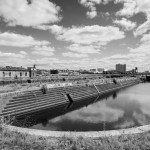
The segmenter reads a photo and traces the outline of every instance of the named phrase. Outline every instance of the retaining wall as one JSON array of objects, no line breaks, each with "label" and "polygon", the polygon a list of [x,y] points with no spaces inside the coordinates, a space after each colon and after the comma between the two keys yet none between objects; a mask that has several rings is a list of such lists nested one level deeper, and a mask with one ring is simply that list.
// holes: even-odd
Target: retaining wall
[{"label": "retaining wall", "polygon": [[57,106],[59,106],[63,105],[67,107],[70,103],[75,102],[81,101],[84,98],[88,98],[93,96],[98,95],[119,89],[139,83],[139,79],[135,79],[133,80],[123,80],[117,83],[113,82],[101,84],[98,83],[88,84],[77,85],[64,87],[51,88],[42,90],[40,89],[29,91],[18,92],[16,96],[13,96],[16,94],[9,95],[5,97],[1,95],[0,96],[0,104],[1,106],[0,111],[0,115],[3,116],[17,116],[26,115],[34,113],[48,109],[51,109]]}]

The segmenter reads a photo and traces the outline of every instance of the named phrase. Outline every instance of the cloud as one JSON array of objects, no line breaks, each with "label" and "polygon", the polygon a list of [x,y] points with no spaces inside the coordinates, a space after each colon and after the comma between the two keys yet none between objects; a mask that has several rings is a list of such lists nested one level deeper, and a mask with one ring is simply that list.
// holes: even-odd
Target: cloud
[{"label": "cloud", "polygon": [[149,118],[149,117],[145,115],[140,113],[135,112],[134,111],[133,116],[140,125],[148,125],[150,123]]},{"label": "cloud", "polygon": [[122,9],[116,13],[116,15],[121,16],[131,17],[132,16],[137,12],[137,8],[136,7],[137,5],[136,0],[115,0],[116,3],[123,3],[123,9]]},{"label": "cloud", "polygon": [[132,21],[125,19],[127,18],[123,18],[120,20],[115,20],[112,22],[123,27],[123,29],[128,30],[126,31],[132,30],[136,27],[136,23],[134,22],[130,22]]},{"label": "cloud", "polygon": [[130,128],[136,125],[135,124],[135,123],[132,119],[128,118],[126,119],[121,123],[115,125],[114,128],[119,129]]},{"label": "cloud", "polygon": [[35,50],[33,52],[32,50],[32,54],[33,54],[39,55],[47,57],[54,55],[54,53],[52,53],[56,50],[52,47],[48,46],[36,46],[33,48],[31,48]]},{"label": "cloud", "polygon": [[25,53],[27,52],[21,51],[21,52],[17,54],[18,53],[7,53],[9,52],[5,53],[0,51],[0,57],[1,57],[5,58],[3,57],[9,58],[13,58],[11,57],[16,58],[25,58],[27,54]]},{"label": "cloud", "polygon": [[20,54],[27,55],[28,55],[27,52],[23,51],[20,51]]},{"label": "cloud", "polygon": [[[89,123],[100,123],[104,121],[109,122],[114,122],[118,120],[119,118],[123,117],[124,113],[125,112],[119,109],[116,109],[109,107],[104,103],[96,103],[92,105],[89,105],[89,106],[76,111],[74,111],[65,115],[61,117],[58,117],[52,120],[51,122],[53,123],[60,122],[65,119],[68,119],[74,121],[78,121],[78,120]],[[73,116],[75,117],[72,117]]]},{"label": "cloud", "polygon": [[89,54],[100,53],[100,49],[99,46],[95,45],[96,46],[92,45],[83,45],[77,44],[73,44],[67,47],[67,49],[68,49],[75,52],[83,54]]},{"label": "cloud", "polygon": [[139,0],[115,0],[116,3],[123,3],[123,9],[122,9],[116,13],[116,15],[130,17],[140,12],[145,13],[147,20],[147,21],[142,24],[138,27],[134,33],[135,36],[141,35],[145,33],[149,30],[150,30],[150,4],[149,0],[141,0],[143,1]]},{"label": "cloud", "polygon": [[142,42],[146,42],[149,41],[150,43],[150,33],[146,34],[145,33],[141,39]]},{"label": "cloud", "polygon": [[[98,45],[103,45],[111,41],[121,39],[125,37],[124,32],[120,31],[118,27],[107,26],[105,27],[97,25],[92,25],[94,26],[83,26],[77,27],[73,26],[72,28],[64,28],[57,26],[57,29],[56,26],[50,26],[52,27],[48,29],[52,30],[50,31],[55,34],[57,39],[59,40],[66,41],[78,44],[94,44],[98,43]],[[59,29],[62,28],[62,30]]]},{"label": "cloud", "polygon": [[86,13],[89,19],[90,18],[91,19],[96,17],[97,15],[97,13],[94,9],[94,11],[89,11]]},{"label": "cloud", "polygon": [[89,8],[90,11],[86,11],[88,12],[86,13],[89,18],[91,19],[96,17],[97,15],[96,9],[95,5],[99,4],[103,1],[99,0],[79,0],[79,3],[85,7]]},{"label": "cloud", "polygon": [[122,64],[127,64],[127,70],[130,70],[136,67],[138,67],[140,71],[143,71],[148,70],[146,69],[150,67],[150,59],[149,61],[150,54],[150,50],[149,52],[150,47],[150,43],[148,42],[144,43],[140,43],[142,44],[136,48],[129,48],[128,53],[126,54],[116,54],[106,57],[101,58],[97,63],[99,63],[103,64],[103,67],[106,68],[113,68],[116,66],[114,65],[118,63],[118,62]]},{"label": "cloud", "polygon": [[54,57],[43,57],[37,58],[35,57],[33,58],[29,56],[31,55],[21,56],[21,58],[19,54],[18,56],[19,52],[16,56],[16,53],[12,53],[12,56],[11,54],[7,55],[9,54],[6,55],[5,53],[5,58],[3,53],[3,56],[0,54],[1,58],[0,56],[0,64],[3,66],[7,66],[8,65],[12,66],[13,63],[13,66],[27,66],[25,67],[33,66],[33,64],[37,64],[38,69],[39,68],[48,69],[54,67],[52,68],[56,68],[55,65],[56,63],[60,64],[64,62],[62,61],[61,61]]},{"label": "cloud", "polygon": [[0,33],[0,44],[1,46],[5,46],[20,47],[30,47],[36,45],[47,45],[50,43],[47,41],[41,41],[35,40],[32,36],[28,36],[14,33],[8,32],[3,32],[5,33]]},{"label": "cloud", "polygon": [[6,23],[8,23],[9,26],[14,26],[18,25],[25,26],[36,26],[44,24],[53,23],[57,22],[61,20],[61,17],[59,16],[60,8],[53,3],[48,0],[33,0],[29,1],[32,2],[29,4],[27,0],[0,0],[0,15]]},{"label": "cloud", "polygon": [[[106,26],[107,27],[97,25],[89,26],[83,26],[75,27],[77,26],[72,26],[72,28],[65,28],[61,26],[55,25],[49,26],[45,25],[41,25],[43,26],[34,27],[41,30],[48,30],[53,34],[54,34],[57,40],[59,40],[69,42],[72,44],[66,48],[68,49],[81,54],[97,53],[101,52],[100,51],[101,46],[105,45],[109,42],[115,40],[121,39],[125,37],[124,32],[119,30],[119,28],[118,27]],[[62,55],[64,55],[72,57],[72,53],[66,53]],[[76,55],[76,57],[80,58],[81,57],[85,57],[85,55],[80,56]],[[87,58],[87,55],[86,56]]]},{"label": "cloud", "polygon": [[60,34],[65,32],[67,30],[61,26],[55,25],[50,25],[52,26],[46,25],[40,25],[38,26],[34,26],[34,28],[41,30],[49,30],[54,34]]},{"label": "cloud", "polygon": [[115,40],[121,39],[125,37],[124,32],[120,31],[118,27],[114,27],[108,26],[105,27],[97,25],[89,26],[80,26],[78,27],[74,26],[71,28],[65,28],[61,26],[55,25],[51,26],[41,26],[40,29],[46,30],[50,30],[56,37],[57,40],[65,41],[71,43],[71,45],[66,47],[67,49],[76,53],[69,52],[63,53],[63,56],[73,57],[73,55],[77,58],[87,57],[89,56],[84,54],[93,54],[100,53],[100,50],[101,46],[105,45],[109,42]]},{"label": "cloud", "polygon": [[143,34],[150,30],[150,20],[148,20],[142,24],[138,27],[134,33],[135,36],[138,36]]},{"label": "cloud", "polygon": [[150,4],[149,0],[145,0],[141,1],[142,0],[137,0],[138,10],[140,12],[144,12],[146,15],[147,21],[140,25],[135,32],[135,34],[136,36],[141,35],[144,33],[146,33],[149,29],[150,31]]},{"label": "cloud", "polygon": [[106,4],[110,3],[108,2],[113,0],[111,0],[79,0],[79,3],[85,7],[89,9],[89,12],[88,10],[86,14],[88,18],[92,19],[96,17],[97,15],[96,5],[103,4],[103,5]]},{"label": "cloud", "polygon": [[84,58],[89,56],[86,54],[81,54],[70,52],[64,52],[66,53],[62,53],[62,56],[66,57],[79,58]]}]

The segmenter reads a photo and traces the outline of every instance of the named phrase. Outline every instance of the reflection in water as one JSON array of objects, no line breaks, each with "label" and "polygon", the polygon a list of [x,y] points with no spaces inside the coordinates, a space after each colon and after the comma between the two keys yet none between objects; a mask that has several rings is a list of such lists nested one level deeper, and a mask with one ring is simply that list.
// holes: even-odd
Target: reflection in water
[{"label": "reflection in water", "polygon": [[117,97],[117,93],[115,92],[112,97],[114,98],[112,99],[116,99]]},{"label": "reflection in water", "polygon": [[[52,130],[75,131],[85,131],[94,130],[92,131],[104,130],[104,124],[106,130],[119,129],[123,128],[127,128],[135,126],[145,125],[150,123],[150,95],[149,91],[150,85],[149,83],[140,83],[142,84],[135,85],[131,87],[115,92],[98,97],[100,98],[95,97],[88,99],[84,100],[81,102],[74,103],[70,108],[64,111],[63,107],[50,112],[51,113],[46,113],[47,115],[46,116],[43,112],[40,117],[40,115],[37,116],[39,117],[36,121],[36,125],[34,125],[30,128],[33,128],[47,130]],[[41,118],[45,118],[45,120],[39,119]],[[58,112],[59,109],[59,114]]]}]

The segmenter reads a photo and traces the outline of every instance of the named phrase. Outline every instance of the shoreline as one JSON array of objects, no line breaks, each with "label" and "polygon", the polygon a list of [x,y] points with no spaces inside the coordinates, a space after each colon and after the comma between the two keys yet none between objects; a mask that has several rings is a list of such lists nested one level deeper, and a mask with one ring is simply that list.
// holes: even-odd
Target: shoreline
[{"label": "shoreline", "polygon": [[94,139],[106,137],[118,136],[125,135],[131,135],[136,134],[145,133],[150,131],[150,125],[147,125],[136,127],[124,129],[115,130],[103,131],[96,131],[80,132],[73,132],[67,131],[69,132],[63,131],[51,131],[43,130],[31,129],[19,127],[8,125],[6,125],[5,128],[6,129],[11,132],[16,132],[22,134],[26,134],[34,136],[48,137],[59,138],[65,137],[69,138],[73,137],[76,138],[81,137],[86,138],[90,138]]}]

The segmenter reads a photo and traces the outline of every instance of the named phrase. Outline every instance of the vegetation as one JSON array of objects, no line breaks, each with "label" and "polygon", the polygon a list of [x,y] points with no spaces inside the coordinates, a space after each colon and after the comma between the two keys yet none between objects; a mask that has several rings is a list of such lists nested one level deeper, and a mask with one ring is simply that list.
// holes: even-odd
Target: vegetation
[{"label": "vegetation", "polygon": [[85,138],[81,137],[75,138],[74,137],[70,138],[65,137],[61,138],[49,138],[33,136],[25,134],[18,133],[13,131],[9,131],[5,128],[5,124],[1,124],[0,127],[0,150],[150,150],[150,132],[146,133],[131,135],[124,135],[116,137],[107,137],[95,139],[89,138]]}]

